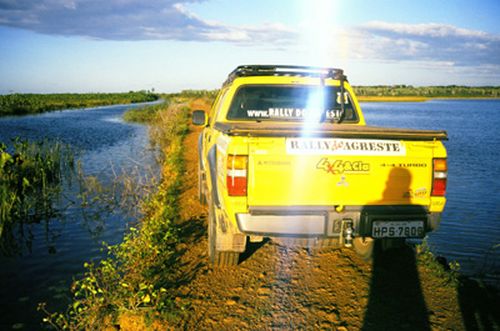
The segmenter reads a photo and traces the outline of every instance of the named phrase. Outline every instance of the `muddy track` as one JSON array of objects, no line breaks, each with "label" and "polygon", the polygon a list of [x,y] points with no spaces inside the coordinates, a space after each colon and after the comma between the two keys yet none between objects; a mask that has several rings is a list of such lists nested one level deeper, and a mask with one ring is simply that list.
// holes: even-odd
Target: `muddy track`
[{"label": "muddy track", "polygon": [[[180,306],[185,305],[185,313],[175,328],[191,330],[294,330],[299,329],[350,330],[465,330],[457,290],[452,286],[446,286],[443,280],[433,276],[426,266],[417,266],[415,254],[411,248],[396,252],[389,252],[375,256],[373,262],[364,262],[352,250],[343,248],[326,248],[312,252],[304,248],[287,246],[270,241],[260,244],[252,244],[249,248],[250,252],[240,259],[240,265],[236,267],[216,268],[208,265],[206,223],[207,208],[197,202],[197,141],[199,129],[192,127],[185,141],[185,152],[186,170],[184,180],[184,190],[181,196],[180,225],[182,242],[179,249],[182,253],[175,299]],[[192,103],[193,109],[208,109],[208,105],[200,100]]]}]

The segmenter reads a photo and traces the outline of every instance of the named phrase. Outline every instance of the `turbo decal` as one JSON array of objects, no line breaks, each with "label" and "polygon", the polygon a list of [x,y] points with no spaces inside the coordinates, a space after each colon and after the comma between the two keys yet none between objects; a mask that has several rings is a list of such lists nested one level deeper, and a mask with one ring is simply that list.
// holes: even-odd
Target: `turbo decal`
[{"label": "turbo decal", "polygon": [[355,155],[378,156],[399,156],[406,155],[406,149],[404,144],[398,141],[379,140],[345,139],[309,138],[288,138],[286,142],[287,153],[293,155],[315,155],[319,154],[328,155]]},{"label": "turbo decal", "polygon": [[405,168],[426,168],[428,165],[425,163],[383,163],[382,162],[381,167],[389,167],[396,168],[394,167]]},{"label": "turbo decal", "polygon": [[335,175],[337,174],[341,174],[348,173],[346,174],[367,173],[370,171],[370,165],[361,161],[352,161],[334,160],[330,160],[327,158],[322,158],[317,164],[316,168],[327,172]]}]

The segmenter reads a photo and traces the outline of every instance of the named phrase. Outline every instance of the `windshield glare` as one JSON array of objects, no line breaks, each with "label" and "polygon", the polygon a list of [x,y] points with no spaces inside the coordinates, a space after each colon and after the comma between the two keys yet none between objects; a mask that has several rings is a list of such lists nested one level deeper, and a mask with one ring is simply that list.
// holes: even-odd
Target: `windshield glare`
[{"label": "windshield glare", "polygon": [[[279,86],[259,85],[257,86],[244,86],[239,89],[234,97],[227,116],[228,120],[244,120],[259,121],[263,120],[276,121],[302,121],[325,122],[335,122],[339,120],[341,116],[341,95],[339,87],[327,86]],[[344,108],[345,116],[343,122],[354,122],[358,120],[352,104],[350,96],[346,90],[344,93]]]}]

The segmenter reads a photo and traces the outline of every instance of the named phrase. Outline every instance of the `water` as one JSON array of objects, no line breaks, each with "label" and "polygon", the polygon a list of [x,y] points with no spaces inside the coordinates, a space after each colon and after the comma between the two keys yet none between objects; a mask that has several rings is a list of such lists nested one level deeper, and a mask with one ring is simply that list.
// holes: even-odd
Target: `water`
[{"label": "water", "polygon": [[434,253],[446,257],[449,261],[456,260],[460,264],[462,272],[468,275],[480,277],[500,288],[500,181],[498,177],[500,173],[499,159],[500,137],[498,129],[500,125],[500,100],[434,100],[420,103],[362,103],[361,106],[365,115],[366,122],[371,125],[423,129],[446,129],[450,139],[445,143],[448,153],[448,176],[447,203],[439,230],[428,235],[428,243]]},{"label": "water", "polygon": [[[41,328],[40,323],[43,315],[35,310],[39,302],[46,302],[50,311],[63,311],[70,301],[69,289],[73,279],[80,278],[84,270],[82,263],[102,258],[105,254],[101,249],[103,241],[110,244],[120,243],[128,223],[133,219],[121,210],[115,209],[112,213],[101,214],[102,218],[93,219],[92,214],[83,214],[80,205],[68,202],[77,200],[78,186],[74,182],[71,187],[66,187],[64,194],[68,199],[62,199],[60,205],[68,205],[59,218],[23,226],[24,238],[20,251],[12,256],[0,256],[0,329],[36,330]],[[72,146],[79,151],[84,175],[96,176],[102,184],[110,184],[122,173],[143,174],[157,171],[154,152],[150,149],[147,126],[125,123],[121,118],[125,110],[143,105],[137,104],[52,112],[30,116],[0,118],[0,142],[9,143],[12,137],[19,136],[32,140],[39,140],[44,138],[57,139]]]},{"label": "water", "polygon": [[[500,101],[478,100],[436,100],[423,103],[363,103],[362,107],[368,123],[373,125],[430,129],[444,129],[448,131],[450,141],[445,142],[449,155],[448,201],[440,229],[428,236],[429,244],[435,253],[460,262],[463,272],[469,275],[479,275],[498,285],[500,281],[500,248],[492,248],[500,242],[500,209],[498,148],[500,139],[496,131],[500,124]],[[25,235],[31,241],[24,248],[22,255],[0,258],[0,329],[9,329],[13,327],[26,330],[40,329],[39,322],[43,316],[35,310],[37,303],[45,301],[52,311],[63,311],[70,299],[69,287],[73,279],[78,279],[84,270],[83,262],[102,258],[101,241],[112,244],[120,242],[130,218],[118,210],[101,221],[85,220],[77,206],[70,206],[60,219],[25,226]],[[22,136],[32,140],[46,137],[57,138],[81,150],[83,166],[86,175],[96,175],[102,182],[110,182],[119,171],[129,172],[137,169],[141,173],[154,166],[153,153],[148,147],[147,129],[143,126],[125,123],[120,119],[123,112],[133,106],[114,106],[82,110],[72,110],[32,116],[0,118],[0,141],[7,142],[14,136]]]}]

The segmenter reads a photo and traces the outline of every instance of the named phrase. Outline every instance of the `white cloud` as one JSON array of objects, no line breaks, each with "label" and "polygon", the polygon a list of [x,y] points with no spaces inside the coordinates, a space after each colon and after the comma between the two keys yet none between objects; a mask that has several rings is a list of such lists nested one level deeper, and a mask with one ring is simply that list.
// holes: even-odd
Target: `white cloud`
[{"label": "white cloud", "polygon": [[211,25],[216,28],[214,31],[209,31],[203,34],[210,40],[217,41],[226,41],[238,43],[243,45],[248,44],[268,43],[273,44],[291,44],[295,41],[297,36],[295,31],[280,24],[271,24],[267,23],[259,26],[243,26],[239,27],[233,26],[225,26],[218,24]]},{"label": "white cloud", "polygon": [[479,31],[460,28],[450,25],[433,23],[421,24],[406,24],[382,22],[370,22],[356,28],[351,34],[360,55],[365,58],[389,60],[452,62],[459,66],[468,66],[487,65],[500,66],[500,36]]},{"label": "white cloud", "polygon": [[186,8],[184,4],[199,2],[195,0],[108,0],[104,1],[98,0],[0,0],[0,25],[27,29],[41,33],[68,36],[81,36],[99,39],[116,40],[153,40],[157,39],[195,41],[223,41],[237,43],[273,43],[277,40],[289,41],[294,38],[294,32],[279,25],[271,24],[260,26],[239,27],[226,25],[222,23],[206,21]]},{"label": "white cloud", "polygon": [[[311,60],[320,55],[324,62],[353,59],[371,61],[426,63],[435,64],[443,68],[481,68],[481,72],[500,75],[500,36],[480,31],[462,28],[447,24],[434,23],[410,24],[375,21],[352,27],[330,26],[334,23],[327,14],[332,10],[322,10],[297,26],[292,27],[277,23],[268,23],[256,25],[238,26],[216,21],[209,21],[190,11],[188,5],[202,0],[41,0],[0,0],[0,25],[26,29],[46,34],[69,36],[80,36],[108,40],[171,40],[208,42],[215,41],[247,46],[263,45],[271,47],[275,50],[301,51],[312,53]],[[320,13],[327,15],[321,19]],[[330,3],[325,0],[325,6]]]},{"label": "white cloud", "polygon": [[364,28],[372,31],[387,32],[391,32],[396,34],[400,34],[416,36],[441,38],[444,37],[469,37],[476,38],[487,37],[486,32],[465,29],[446,24],[430,23],[414,24],[391,23],[379,21],[374,21],[364,24]]}]

